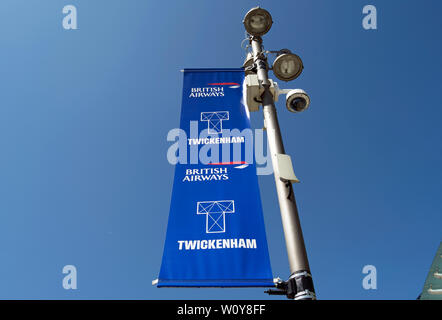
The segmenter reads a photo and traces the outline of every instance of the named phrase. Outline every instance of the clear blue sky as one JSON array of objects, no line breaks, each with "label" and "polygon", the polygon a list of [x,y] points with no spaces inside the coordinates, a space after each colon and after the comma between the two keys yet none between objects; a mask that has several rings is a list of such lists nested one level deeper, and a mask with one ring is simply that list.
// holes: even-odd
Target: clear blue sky
[{"label": "clear blue sky", "polygon": [[[242,19],[247,10],[258,4],[272,12],[274,24],[264,41],[267,49],[291,48],[302,57],[305,67],[303,74],[289,87],[301,87],[311,94],[312,103],[309,111],[296,115],[287,113],[283,101],[277,104],[287,152],[293,156],[295,172],[302,182],[295,189],[317,294],[319,299],[415,299],[421,290],[440,240],[442,231],[442,148],[441,61],[442,3],[438,1],[349,1],[177,1],[51,0],[43,1],[3,0],[0,4],[0,149],[0,298],[113,299],[267,299],[262,289],[159,289],[151,286],[159,271],[166,229],[174,168],[166,160],[168,130],[178,126],[181,97],[182,75],[179,70],[185,67],[239,67],[245,55],[239,45],[244,36]],[[259,178],[274,277],[288,278],[288,266],[273,177]],[[73,3],[78,9],[78,30],[65,31],[62,27],[62,6]],[[367,264],[376,265],[378,273],[378,290],[368,292],[362,288],[362,267]],[[362,6],[375,4],[378,11],[378,31],[367,31],[362,28]],[[62,267],[69,263],[78,268],[78,289],[70,292],[62,288]],[[262,127],[262,113],[251,115],[254,127]]]}]

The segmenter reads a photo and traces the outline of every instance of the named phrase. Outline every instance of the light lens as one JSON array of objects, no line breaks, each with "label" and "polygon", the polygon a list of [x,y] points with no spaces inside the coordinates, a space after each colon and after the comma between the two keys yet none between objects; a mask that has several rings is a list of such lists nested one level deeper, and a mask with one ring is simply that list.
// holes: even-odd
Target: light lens
[{"label": "light lens", "polygon": [[303,67],[302,60],[295,54],[289,53],[285,53],[277,57],[273,65],[273,70],[276,77],[281,80],[286,81],[290,81],[295,79],[302,73]]},{"label": "light lens", "polygon": [[270,30],[272,23],[272,18],[269,12],[261,8],[257,7],[250,10],[246,15],[243,22],[247,32],[253,36],[262,36]]},{"label": "light lens", "polygon": [[264,16],[260,14],[256,14],[256,15],[251,17],[250,20],[250,27],[256,32],[262,32],[264,31],[266,27],[266,23],[265,18]]},{"label": "light lens", "polygon": [[285,59],[281,62],[280,69],[280,73],[287,77],[288,77],[295,72],[295,63],[293,60]]},{"label": "light lens", "polygon": [[291,104],[292,108],[298,112],[303,111],[306,107],[307,101],[304,99],[299,97],[294,99],[293,100]]}]

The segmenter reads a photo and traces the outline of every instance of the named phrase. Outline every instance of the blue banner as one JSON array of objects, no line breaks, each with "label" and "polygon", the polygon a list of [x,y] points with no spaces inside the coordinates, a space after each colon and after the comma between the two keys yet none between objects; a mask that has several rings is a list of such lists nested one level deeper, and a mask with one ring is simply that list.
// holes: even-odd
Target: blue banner
[{"label": "blue banner", "polygon": [[189,69],[184,71],[184,79],[178,157],[179,161],[176,165],[169,219],[161,268],[157,287],[274,287],[269,257],[256,169],[253,159],[253,136],[250,126],[250,118],[243,96],[244,69]]}]

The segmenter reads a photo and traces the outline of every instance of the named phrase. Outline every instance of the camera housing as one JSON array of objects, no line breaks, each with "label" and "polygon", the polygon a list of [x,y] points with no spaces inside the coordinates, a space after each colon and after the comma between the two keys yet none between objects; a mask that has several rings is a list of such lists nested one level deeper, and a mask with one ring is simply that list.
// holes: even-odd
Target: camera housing
[{"label": "camera housing", "polygon": [[288,92],[286,96],[286,106],[289,111],[294,113],[301,112],[305,110],[309,107],[310,103],[310,99],[306,92],[304,90],[300,89],[293,89]]}]

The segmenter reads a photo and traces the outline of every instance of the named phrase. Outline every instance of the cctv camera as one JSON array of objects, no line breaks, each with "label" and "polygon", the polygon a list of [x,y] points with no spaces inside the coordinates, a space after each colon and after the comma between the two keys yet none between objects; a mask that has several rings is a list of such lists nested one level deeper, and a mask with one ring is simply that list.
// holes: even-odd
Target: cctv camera
[{"label": "cctv camera", "polygon": [[310,102],[310,98],[309,97],[305,91],[301,89],[295,89],[289,91],[286,96],[286,106],[289,111],[294,112],[301,112],[305,110],[309,107]]}]

